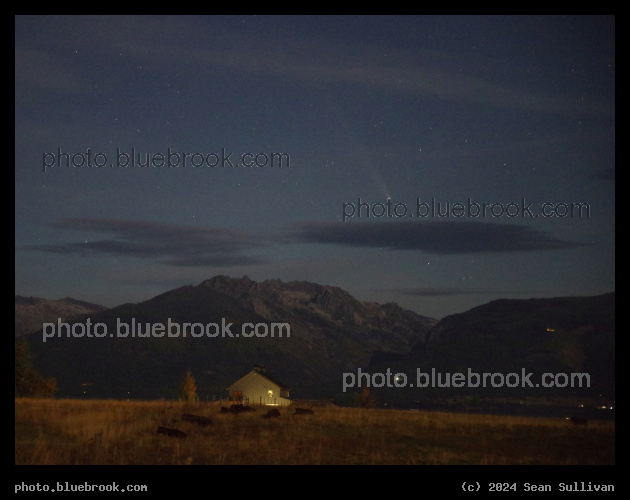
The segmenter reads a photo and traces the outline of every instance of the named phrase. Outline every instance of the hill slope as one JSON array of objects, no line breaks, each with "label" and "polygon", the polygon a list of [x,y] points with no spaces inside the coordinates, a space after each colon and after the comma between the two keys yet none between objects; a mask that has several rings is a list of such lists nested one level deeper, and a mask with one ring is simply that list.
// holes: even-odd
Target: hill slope
[{"label": "hill slope", "polygon": [[[397,356],[376,354],[369,369],[374,372],[384,372],[388,367],[392,373],[404,373],[414,388],[389,390],[386,397],[392,400],[434,398],[446,398],[458,394],[469,394],[488,396],[538,397],[599,395],[614,398],[615,388],[615,293],[609,293],[601,296],[519,300],[497,300],[462,313],[443,318],[428,334],[425,341],[418,344],[407,355]],[[423,373],[431,373],[432,369],[440,373],[480,373],[518,374],[520,379],[518,387],[509,387],[507,382],[514,383],[517,378],[505,379],[503,386],[498,387],[502,378],[497,375],[495,387],[489,382],[485,390],[481,387],[445,388],[418,388],[418,368]],[[573,387],[570,379],[558,377],[556,387],[542,387],[543,373],[560,374],[589,373],[590,387]],[[533,388],[523,381],[523,374],[532,373],[530,378]]]},{"label": "hill slope", "polygon": [[56,322],[58,318],[63,321],[84,315],[105,310],[104,306],[78,300],[68,297],[57,300],[50,300],[34,297],[26,297],[15,295],[15,337],[19,337],[41,329],[43,323]]}]

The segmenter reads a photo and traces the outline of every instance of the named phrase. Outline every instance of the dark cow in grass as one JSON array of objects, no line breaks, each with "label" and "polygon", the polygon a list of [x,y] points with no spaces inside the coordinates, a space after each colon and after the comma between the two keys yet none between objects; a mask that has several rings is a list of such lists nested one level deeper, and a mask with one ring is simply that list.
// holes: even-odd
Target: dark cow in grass
[{"label": "dark cow in grass", "polygon": [[314,411],[310,409],[296,408],[295,411],[295,415],[310,415],[314,414]]},{"label": "dark cow in grass", "polygon": [[158,434],[164,434],[170,437],[184,438],[188,437],[186,433],[178,429],[174,429],[158,426],[157,431]]},{"label": "dark cow in grass", "polygon": [[270,410],[262,417],[265,418],[269,419],[272,418],[280,418],[281,415],[279,411],[280,410],[274,409]]},{"label": "dark cow in grass", "polygon": [[220,408],[220,413],[227,413],[236,414],[256,411],[256,409],[252,407],[243,405],[241,404],[237,404],[229,407],[230,408],[223,406]]},{"label": "dark cow in grass", "polygon": [[588,422],[587,418],[581,417],[570,417],[567,419],[575,425],[586,425],[589,423]]},{"label": "dark cow in grass", "polygon": [[230,412],[236,414],[250,412],[256,411],[255,408],[254,408],[240,404],[235,404],[237,405],[232,405],[230,408]]},{"label": "dark cow in grass", "polygon": [[205,417],[191,414],[185,414],[183,415],[182,416],[182,420],[185,421],[194,423],[202,427],[212,426],[212,421],[209,419]]}]

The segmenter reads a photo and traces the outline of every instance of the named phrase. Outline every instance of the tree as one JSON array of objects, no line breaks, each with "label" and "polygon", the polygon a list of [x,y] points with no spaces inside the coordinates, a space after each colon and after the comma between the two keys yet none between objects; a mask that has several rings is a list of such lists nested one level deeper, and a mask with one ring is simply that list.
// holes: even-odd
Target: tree
[{"label": "tree", "polygon": [[15,341],[15,397],[52,397],[58,390],[56,379],[43,377],[33,366],[32,361],[32,355],[26,340],[20,339]]},{"label": "tree", "polygon": [[195,380],[189,368],[186,374],[182,383],[180,387],[180,394],[182,398],[186,401],[191,402],[198,402],[198,397],[196,393],[197,388]]},{"label": "tree", "polygon": [[364,386],[360,395],[356,394],[355,397],[355,402],[356,406],[359,406],[367,409],[370,408],[374,408],[376,405],[376,401],[374,397],[371,393],[369,387]]}]

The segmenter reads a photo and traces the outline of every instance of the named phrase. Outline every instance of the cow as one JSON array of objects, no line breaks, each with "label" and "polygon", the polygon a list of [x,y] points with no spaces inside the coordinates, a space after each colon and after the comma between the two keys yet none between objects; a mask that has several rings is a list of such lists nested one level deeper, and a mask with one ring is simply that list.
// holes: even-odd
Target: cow
[{"label": "cow", "polygon": [[579,417],[567,417],[567,420],[571,421],[574,425],[587,425],[588,421],[587,418]]},{"label": "cow", "polygon": [[164,434],[170,437],[184,438],[188,437],[186,433],[178,429],[174,429],[158,426],[157,431],[158,434]]},{"label": "cow", "polygon": [[191,414],[186,414],[182,415],[182,420],[185,421],[194,423],[201,426],[202,427],[210,426],[213,424],[211,420],[205,417]]},{"label": "cow", "polygon": [[237,405],[232,405],[230,408],[230,412],[236,414],[240,413],[256,411],[255,408],[253,408],[249,406],[245,406],[241,404],[235,404]]},{"label": "cow", "polygon": [[263,414],[263,418],[268,418],[266,419],[273,418],[280,418],[281,416],[280,412],[276,409],[271,409],[273,410],[269,410],[264,416]]},{"label": "cow", "polygon": [[295,411],[295,415],[310,415],[314,414],[314,411],[310,409],[296,408]]}]

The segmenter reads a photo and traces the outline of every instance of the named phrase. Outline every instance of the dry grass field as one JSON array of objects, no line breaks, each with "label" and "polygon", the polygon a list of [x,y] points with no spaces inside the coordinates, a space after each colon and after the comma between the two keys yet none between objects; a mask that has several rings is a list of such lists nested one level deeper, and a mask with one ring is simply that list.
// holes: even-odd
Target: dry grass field
[{"label": "dry grass field", "polygon": [[[586,464],[615,464],[615,422],[589,421],[587,426],[575,425],[561,419],[480,415],[413,411],[346,408],[332,406],[314,407],[313,415],[295,415],[295,407],[279,408],[281,418],[261,418],[270,408],[260,407],[254,412],[235,414],[219,413],[220,403],[188,404],[184,402],[45,399],[15,398],[15,465],[75,464],[80,465],[116,464],[125,465],[316,464],[442,464],[455,465],[552,464],[563,465]],[[204,427],[181,419],[186,412],[212,419],[212,425]],[[157,433],[158,426],[178,429],[188,434],[185,439]]]}]

